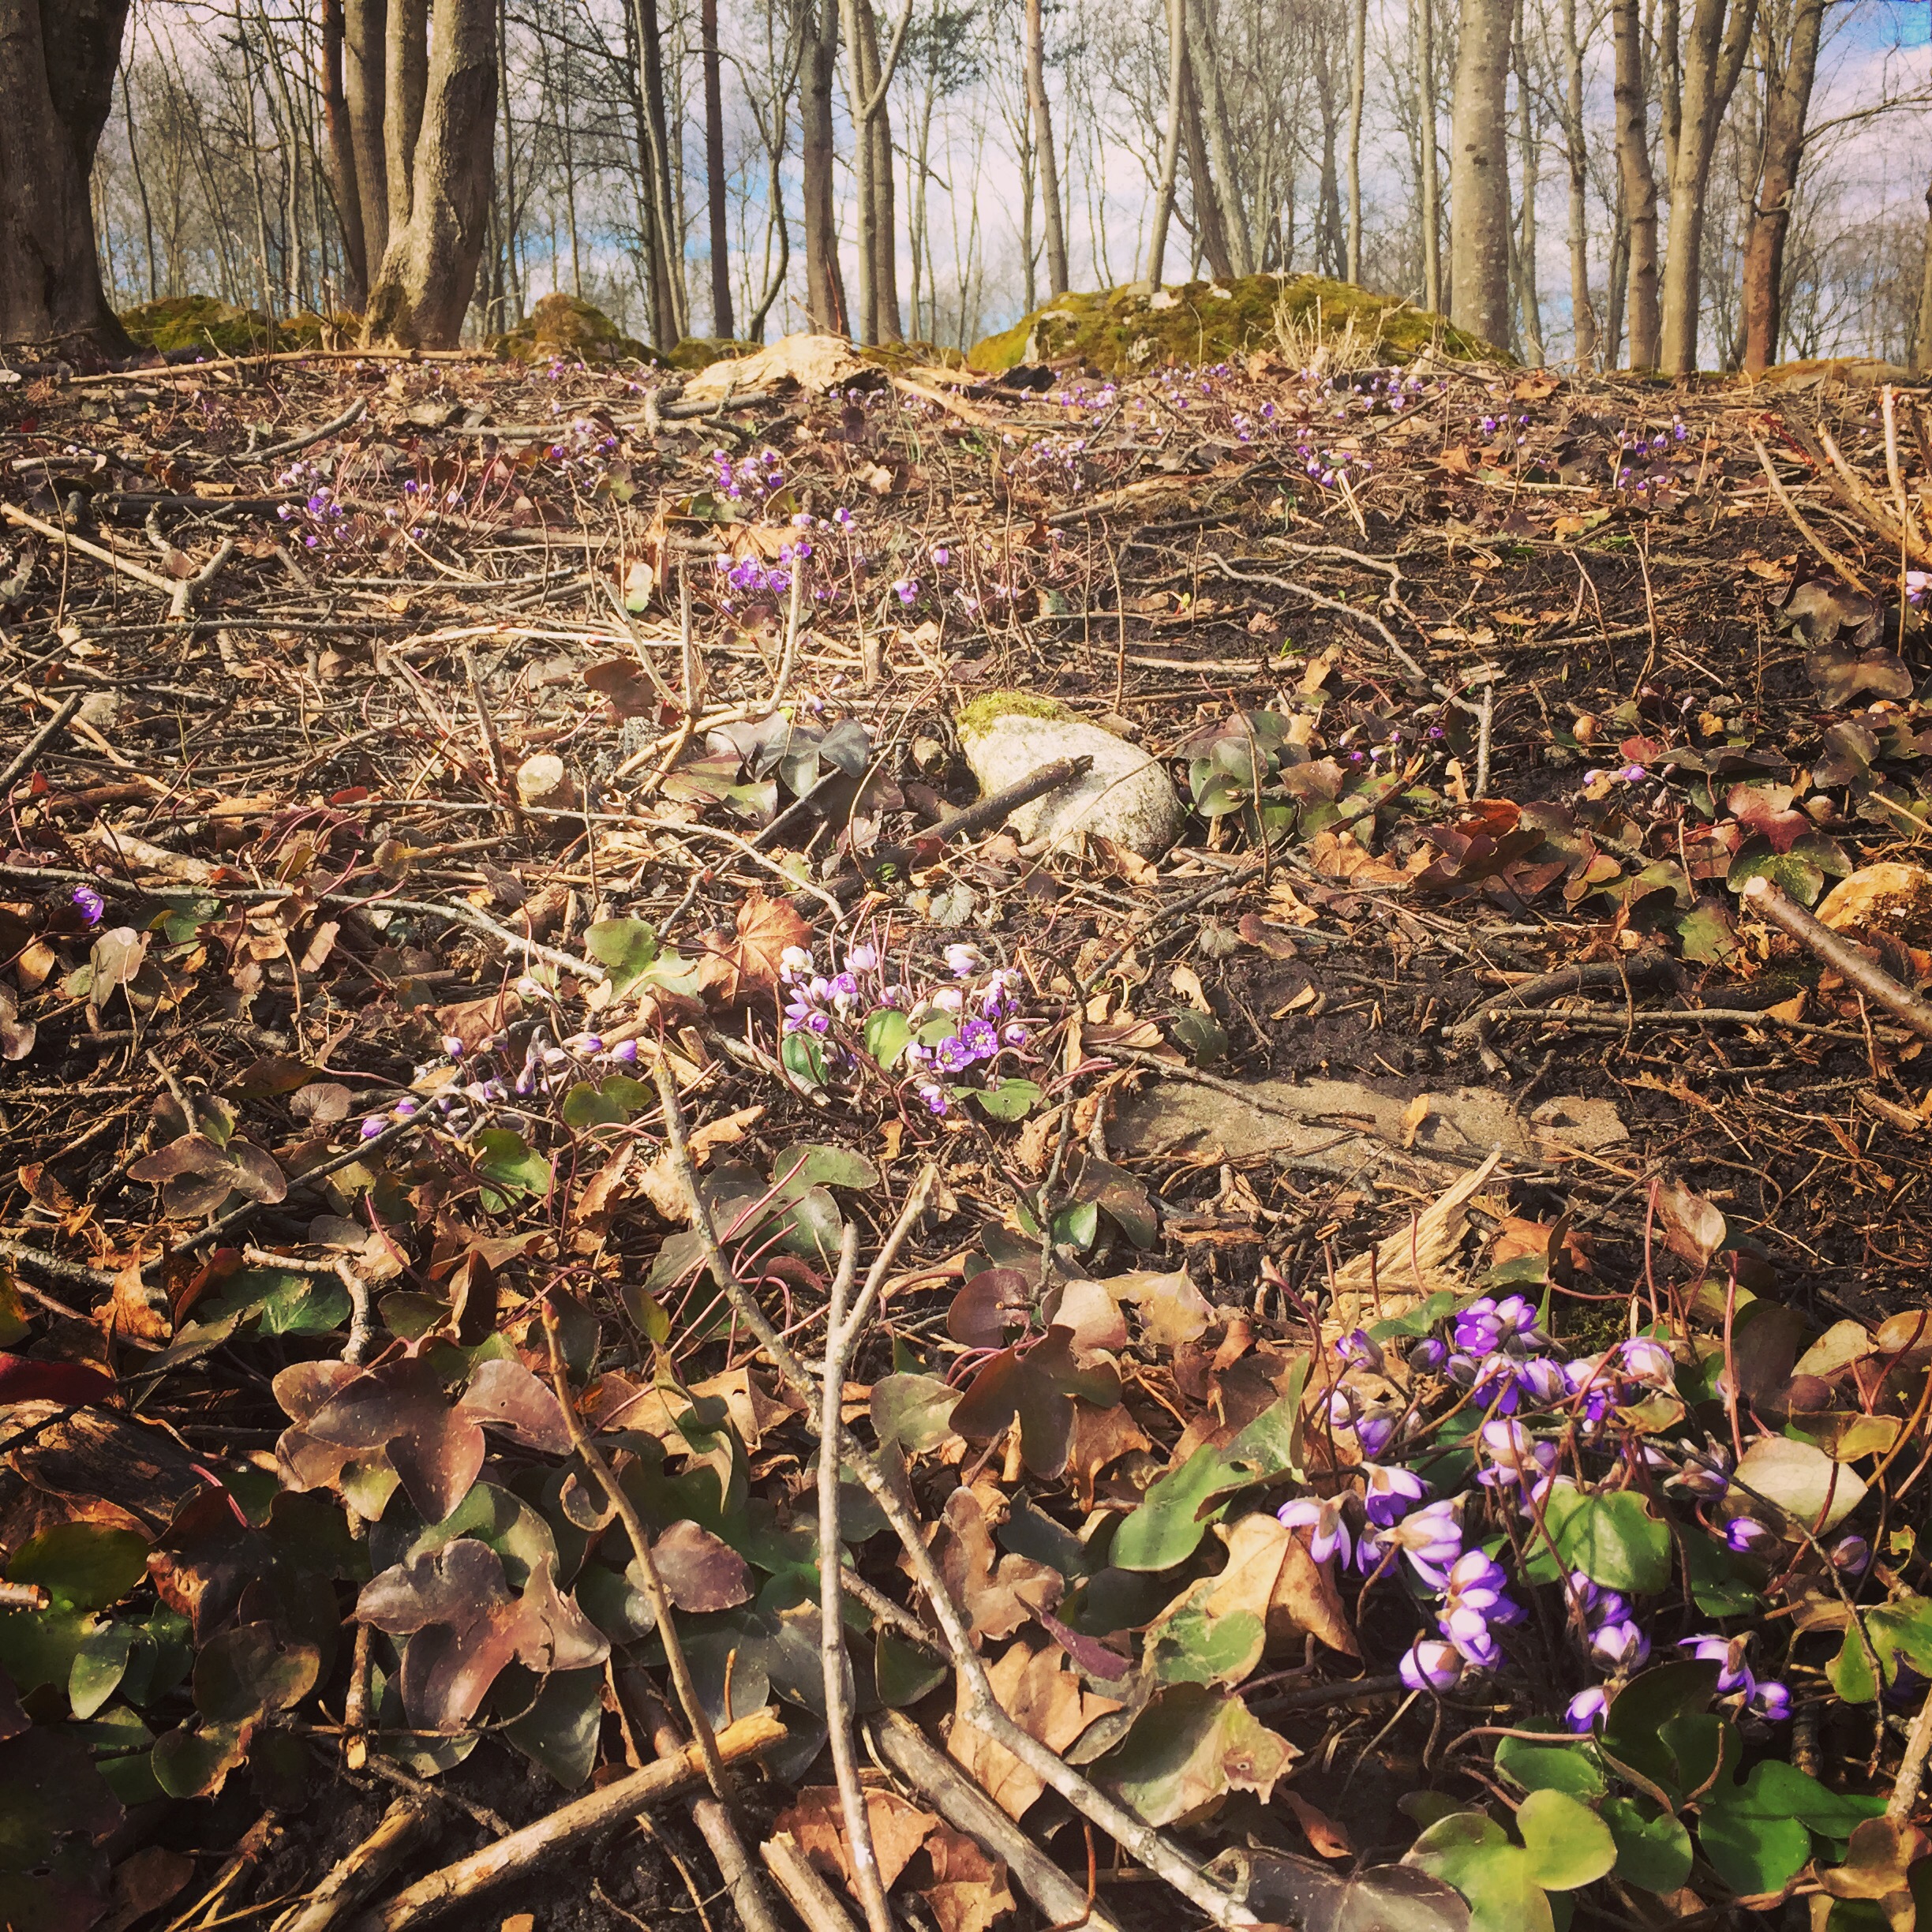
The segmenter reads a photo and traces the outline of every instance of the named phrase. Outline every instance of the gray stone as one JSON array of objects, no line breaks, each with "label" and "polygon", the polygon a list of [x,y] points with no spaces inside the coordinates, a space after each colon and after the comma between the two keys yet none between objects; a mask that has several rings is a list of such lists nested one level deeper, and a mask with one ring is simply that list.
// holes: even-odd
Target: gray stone
[{"label": "gray stone", "polygon": [[1163,767],[1144,751],[1089,723],[1012,712],[961,729],[962,749],[983,793],[990,794],[1017,783],[1054,760],[1084,755],[1092,758],[1092,769],[1083,780],[1020,808],[1012,815],[1008,827],[1022,844],[1076,850],[1083,836],[1101,836],[1151,859],[1162,856],[1177,840],[1185,821],[1186,811]]}]

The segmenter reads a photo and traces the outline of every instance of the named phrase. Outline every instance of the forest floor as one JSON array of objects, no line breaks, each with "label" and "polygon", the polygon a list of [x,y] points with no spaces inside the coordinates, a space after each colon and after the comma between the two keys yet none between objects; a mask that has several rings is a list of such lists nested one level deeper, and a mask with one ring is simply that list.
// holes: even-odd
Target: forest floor
[{"label": "forest floor", "polygon": [[[441,1908],[417,1882],[518,1826],[549,1821],[454,1922],[709,1931],[758,1907],[719,1885],[718,1846],[792,1838],[835,1889],[780,1878],[816,1932],[861,1920],[847,1799],[859,1789],[893,1910],[919,1932],[1157,1923],[1179,1884],[1195,1920],[1532,1926],[1705,1923],[1827,1897],[1837,1932],[1911,1914],[1932,1629],[1922,1577],[1932,1077],[1915,989],[1932,979],[1932,714],[1920,571],[1932,564],[1932,417],[1827,368],[1779,388],[1590,379],[1448,364],[1309,372],[1270,354],[1114,384],[1069,369],[883,372],[819,346],[799,385],[439,360],[271,359],[0,388],[0,1906],[21,1926],[271,1924],[400,1804],[394,1868],[300,1924],[415,1925]],[[978,796],[964,744],[1014,693],[1143,746],[1191,808],[1172,850],[1035,850],[1004,823],[945,824]],[[818,1593],[821,1523],[844,1540],[857,1761],[834,1773]],[[897,1709],[942,1742],[1063,1876],[1037,1871],[890,1728]],[[747,1753],[731,1820],[692,1809],[694,1718]],[[676,1780],[575,1837],[564,1808],[665,1756]],[[1857,946],[1834,965],[1765,904],[1816,908]],[[828,1377],[851,1481],[818,1485]],[[1028,1739],[994,1740],[975,1657]]]}]

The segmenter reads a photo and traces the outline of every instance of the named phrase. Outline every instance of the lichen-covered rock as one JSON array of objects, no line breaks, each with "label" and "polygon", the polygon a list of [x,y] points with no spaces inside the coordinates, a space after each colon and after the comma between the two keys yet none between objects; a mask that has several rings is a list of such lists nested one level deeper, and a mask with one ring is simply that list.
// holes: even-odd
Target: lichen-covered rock
[{"label": "lichen-covered rock", "polygon": [[359,329],[359,317],[344,313],[324,315],[309,311],[276,323],[259,310],[235,306],[210,296],[193,295],[159,299],[122,313],[120,320],[136,346],[162,353],[199,349],[212,355],[246,355],[270,351],[335,347],[354,343]]},{"label": "lichen-covered rock", "polygon": [[1074,359],[1117,380],[1168,364],[1208,364],[1260,347],[1285,347],[1284,335],[1311,343],[1349,336],[1368,359],[1400,363],[1432,346],[1458,358],[1508,361],[1507,355],[1407,301],[1316,275],[1265,274],[1235,279],[1226,284],[1197,282],[1152,290],[1132,284],[1100,294],[1068,294],[975,346],[968,358],[972,368],[997,374],[1022,363]]},{"label": "lichen-covered rock", "polygon": [[969,766],[986,795],[1017,783],[1054,760],[1086,755],[1094,761],[1087,777],[1018,809],[1008,821],[1009,829],[1024,844],[1043,844],[1058,849],[1076,849],[1084,837],[1101,836],[1150,859],[1163,855],[1179,836],[1186,812],[1163,766],[1139,747],[1046,702],[1014,693],[993,693],[968,706],[957,720],[960,740]]}]

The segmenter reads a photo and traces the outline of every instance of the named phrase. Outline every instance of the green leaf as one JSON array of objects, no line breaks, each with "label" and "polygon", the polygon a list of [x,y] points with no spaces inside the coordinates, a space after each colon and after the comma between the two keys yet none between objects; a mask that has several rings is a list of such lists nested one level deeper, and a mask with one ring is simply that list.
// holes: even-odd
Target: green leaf
[{"label": "green leaf", "polygon": [[1686,1534],[1682,1547],[1687,1574],[1696,1606],[1708,1615],[1719,1617],[1753,1615],[1764,1608],[1764,1599],[1740,1574],[1730,1552],[1710,1537],[1692,1531]]},{"label": "green leaf", "polygon": [[929,1451],[957,1433],[950,1428],[950,1417],[962,1394],[941,1378],[918,1373],[902,1372],[887,1375],[873,1385],[870,1408],[874,1429],[882,1443],[890,1441],[915,1454]]},{"label": "green leaf", "polygon": [[799,1030],[785,1035],[781,1044],[781,1061],[786,1069],[803,1083],[813,1088],[826,1085],[826,1067],[823,1052],[814,1035]]},{"label": "green leaf", "polygon": [[1526,1791],[1555,1789],[1582,1799],[1601,1799],[1608,1787],[1589,1742],[1580,1738],[1567,1743],[1554,1741],[1567,1734],[1553,1731],[1552,1743],[1542,1746],[1520,1737],[1507,1737],[1498,1741],[1495,1761],[1498,1772]]},{"label": "green leaf", "polygon": [[1099,1229],[1099,1209],[1094,1203],[1080,1201],[1062,1210],[1054,1217],[1053,1238],[1056,1245],[1066,1245],[1081,1250],[1091,1247],[1097,1237]]},{"label": "green leaf", "polygon": [[1631,1594],[1655,1594],[1668,1589],[1670,1582],[1672,1542],[1667,1526],[1650,1513],[1646,1499],[1631,1490],[1577,1497],[1573,1492],[1552,1490],[1548,1519],[1558,1554],[1568,1570],[1581,1570],[1598,1585]]},{"label": "green leaf", "polygon": [[219,1297],[210,1300],[200,1312],[214,1321],[232,1316],[240,1320],[259,1318],[260,1332],[265,1335],[311,1336],[330,1333],[350,1317],[352,1305],[346,1287],[336,1275],[299,1274],[283,1269],[245,1268],[222,1284]]},{"label": "green leaf", "polygon": [[1403,1860],[1454,1886],[1470,1904],[1470,1932],[1556,1932],[1548,1894],[1534,1879],[1530,1853],[1510,1842],[1502,1827],[1481,1811],[1458,1811],[1438,1820],[1421,1834]]},{"label": "green leaf", "polygon": [[1597,1813],[1564,1792],[1546,1788],[1532,1791],[1519,1806],[1515,1821],[1529,1856],[1530,1877],[1548,1890],[1569,1891],[1590,1883],[1608,1873],[1616,1863],[1617,1850],[1611,1830]]},{"label": "green leaf", "polygon": [[1266,1635],[1261,1619],[1251,1611],[1240,1610],[1215,1619],[1199,1605],[1189,1604],[1153,1632],[1148,1659],[1155,1677],[1163,1683],[1234,1684],[1245,1678],[1259,1661]]},{"label": "green leaf", "polygon": [[77,1652],[69,1675],[69,1693],[73,1716],[80,1720],[91,1718],[107,1703],[125,1678],[137,1633],[133,1626],[107,1623],[88,1633]]},{"label": "green leaf", "polygon": [[1866,1644],[1856,1630],[1848,1630],[1838,1653],[1825,1666],[1827,1677],[1837,1696],[1848,1703],[1861,1704],[1874,1702],[1880,1694],[1881,1683]]},{"label": "green leaf", "polygon": [[575,1789],[587,1781],[596,1760],[604,1690],[604,1673],[601,1668],[560,1671],[538,1680],[515,1665],[502,1673],[492,1690],[492,1703],[500,1713],[521,1713],[504,1728],[504,1736],[566,1788]]},{"label": "green leaf", "polygon": [[795,1200],[814,1187],[840,1187],[857,1190],[871,1190],[881,1185],[881,1178],[874,1163],[861,1154],[836,1145],[807,1144],[794,1147],[775,1159],[771,1170],[774,1182],[781,1185],[781,1199]]},{"label": "green leaf", "polygon": [[1810,1834],[1806,1825],[1797,1819],[1760,1810],[1746,1802],[1706,1802],[1698,1820],[1698,1844],[1705,1857],[1732,1889],[1744,1896],[1777,1893],[1802,1870],[1811,1855]]},{"label": "green leaf", "polygon": [[655,963],[661,950],[656,930],[646,921],[619,918],[597,921],[587,928],[583,938],[586,953],[610,972],[612,998],[621,998],[633,988]]},{"label": "green leaf", "polygon": [[626,1125],[628,1116],[624,1108],[588,1080],[575,1083],[566,1093],[558,1111],[564,1125],[575,1131],[582,1131],[598,1125]]},{"label": "green leaf", "polygon": [[1679,1658],[1656,1665],[1633,1678],[1612,1700],[1600,1745],[1612,1768],[1627,1765],[1673,1795],[1687,1788],[1677,1758],[1663,1735],[1666,1727],[1680,1717],[1703,1714],[1714,1693],[1720,1667],[1714,1662]]},{"label": "green leaf", "polygon": [[242,1763],[245,1754],[242,1726],[235,1724],[204,1725],[190,1723],[162,1735],[153,1748],[151,1760],[153,1776],[167,1796],[182,1799],[212,1795],[219,1790],[228,1773]]},{"label": "green leaf", "polygon": [[1136,1719],[1126,1738],[1098,1764],[1102,1776],[1142,1818],[1157,1827],[1186,1815],[1235,1788],[1257,1792],[1265,1801],[1275,1782],[1287,1769],[1290,1749],[1284,1739],[1263,1726],[1236,1695],[1226,1691],[1185,1683],[1160,1690]]},{"label": "green leaf", "polygon": [[937,1687],[950,1674],[948,1665],[882,1626],[876,1636],[874,1661],[876,1687],[881,1702],[889,1708],[901,1708],[915,1703]]},{"label": "green leaf", "polygon": [[1739,1462],[1733,1479],[1743,1494],[1761,1496],[1818,1536],[1828,1533],[1855,1509],[1865,1495],[1866,1485],[1848,1467],[1836,1462],[1816,1445],[1780,1436],[1761,1436],[1751,1444]]},{"label": "green leaf", "polygon": [[882,1071],[889,1071],[912,1038],[912,1029],[906,1014],[896,1008],[881,1008],[870,1013],[863,1024],[863,1039],[865,1050]]},{"label": "green leaf", "polygon": [[1216,1500],[1245,1485],[1249,1478],[1228,1468],[1218,1450],[1206,1445],[1196,1450],[1180,1469],[1166,1473],[1148,1488],[1139,1506],[1122,1521],[1114,1537],[1110,1555],[1114,1566],[1132,1571],[1163,1571],[1187,1559],[1200,1545],[1208,1524],[1225,1512],[1226,1504],[1210,1509]]},{"label": "green leaf", "polygon": [[549,1163],[531,1148],[519,1133],[503,1128],[480,1130],[474,1137],[476,1170],[486,1185],[481,1193],[486,1211],[504,1213],[526,1195],[541,1195],[548,1192],[553,1177]]},{"label": "green leaf", "polygon": [[102,1609],[128,1595],[145,1578],[148,1541],[134,1531],[81,1521],[56,1525],[29,1538],[9,1563],[6,1574],[10,1582],[39,1585],[49,1591],[55,1610]]},{"label": "green leaf", "polygon": [[994,1120],[1011,1122],[1024,1118],[1039,1101],[1043,1090],[1036,1083],[1025,1079],[1002,1079],[996,1088],[987,1090],[974,1090],[973,1097],[984,1113]]},{"label": "green leaf", "polygon": [[1634,1885],[1662,1894],[1676,1891],[1687,1881],[1694,1856],[1690,1836],[1679,1820],[1646,1802],[1620,1796],[1605,1799],[1600,1809],[1616,1845],[1616,1877]]},{"label": "green leaf", "polygon": [[1185,1008],[1170,1016],[1170,1025],[1177,1040],[1197,1067],[1220,1062],[1226,1058],[1230,1043],[1226,1031],[1213,1017]]}]

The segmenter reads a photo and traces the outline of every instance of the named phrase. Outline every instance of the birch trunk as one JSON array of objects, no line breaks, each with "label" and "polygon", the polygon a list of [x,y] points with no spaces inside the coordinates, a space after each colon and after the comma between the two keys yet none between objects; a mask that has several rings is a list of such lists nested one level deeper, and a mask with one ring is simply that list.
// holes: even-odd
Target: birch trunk
[{"label": "birch trunk", "polygon": [[1657,368],[1660,346],[1657,189],[1649,152],[1646,89],[1643,70],[1642,31],[1638,0],[1611,0],[1615,52],[1615,99],[1619,178],[1627,230],[1629,367],[1638,372]]},{"label": "birch trunk", "polygon": [[728,238],[717,0],[701,0],[702,57],[710,242],[713,335],[728,339],[734,335]]},{"label": "birch trunk", "polygon": [[1424,306],[1432,313],[1440,313],[1444,305],[1440,249],[1441,201],[1437,147],[1437,112],[1433,12],[1434,0],[1411,0],[1416,27],[1425,298]]},{"label": "birch trunk", "polygon": [[1494,344],[1506,344],[1510,333],[1511,225],[1505,89],[1510,58],[1511,13],[1508,0],[1465,0],[1461,13],[1451,122],[1451,320],[1458,327]]},{"label": "birch trunk", "polygon": [[1185,0],[1166,0],[1169,53],[1166,131],[1154,209],[1145,280],[1152,290],[1159,289],[1178,174],[1185,106],[1184,95],[1187,75]]},{"label": "birch trunk", "polygon": [[1045,237],[1050,297],[1066,293],[1069,285],[1065,224],[1049,99],[1045,80],[1042,0],[1025,0],[1026,79],[1035,150],[1039,158],[1039,177],[1045,219]]},{"label": "birch trunk", "polygon": [[1587,373],[1595,368],[1597,348],[1597,320],[1589,292],[1588,253],[1587,161],[1585,139],[1582,52],[1577,28],[1576,0],[1562,0],[1562,24],[1566,88],[1563,129],[1568,189],[1568,234],[1574,354],[1578,369]]},{"label": "birch trunk", "polygon": [[388,230],[391,235],[410,222],[413,208],[412,174],[428,83],[429,0],[388,0],[384,52],[385,108],[384,129],[388,197]]},{"label": "birch trunk", "polygon": [[1362,238],[1362,205],[1361,163],[1361,140],[1365,99],[1367,0],[1354,0],[1352,14],[1350,88],[1347,140],[1348,246],[1346,279],[1352,284],[1360,284],[1361,273]]}]

